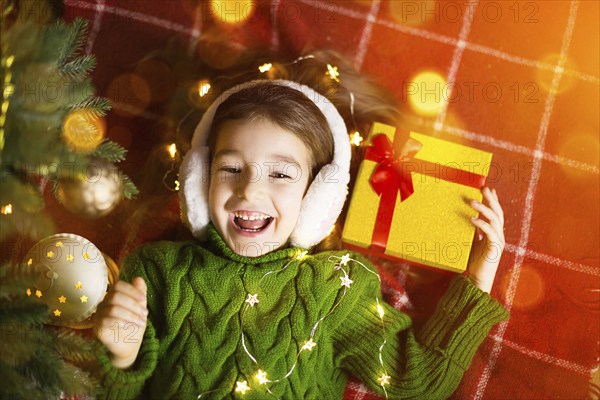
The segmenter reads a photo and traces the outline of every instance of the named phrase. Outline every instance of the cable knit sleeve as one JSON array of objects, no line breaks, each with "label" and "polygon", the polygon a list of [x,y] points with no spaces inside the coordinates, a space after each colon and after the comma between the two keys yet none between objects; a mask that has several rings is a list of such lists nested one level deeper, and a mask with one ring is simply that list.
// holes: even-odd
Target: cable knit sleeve
[{"label": "cable knit sleeve", "polygon": [[[381,300],[380,286],[376,278],[370,277],[354,264],[350,274],[354,276],[353,292],[349,290],[343,323],[339,324],[334,334],[334,350],[338,367],[357,377],[377,393],[385,394],[380,378],[385,374],[390,377],[385,389],[389,398],[416,399],[445,399],[453,393],[468,368],[477,349],[494,324],[508,318],[508,313],[505,308],[462,276],[454,278],[445,294],[440,301],[434,313],[421,330],[416,333],[409,317]],[[383,308],[383,317],[378,313],[377,302]],[[363,257],[354,255],[364,264],[370,265]]]},{"label": "cable knit sleeve", "polygon": [[148,288],[148,293],[147,297],[149,313],[146,329],[141,348],[135,363],[130,369],[122,370],[114,367],[111,362],[109,352],[103,345],[97,357],[101,372],[101,392],[97,398],[102,399],[130,399],[143,398],[142,391],[146,381],[151,377],[157,365],[159,343],[153,323],[153,316],[156,312],[158,296],[156,295],[159,282],[156,278],[156,267],[153,262],[144,256],[143,248],[139,248],[125,258],[120,275],[120,280],[131,282],[134,277],[139,276],[145,280]]}]

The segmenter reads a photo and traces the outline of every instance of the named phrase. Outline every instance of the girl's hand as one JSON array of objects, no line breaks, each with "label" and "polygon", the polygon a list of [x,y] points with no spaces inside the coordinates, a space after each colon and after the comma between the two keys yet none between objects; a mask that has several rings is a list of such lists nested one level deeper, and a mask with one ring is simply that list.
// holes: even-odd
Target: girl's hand
[{"label": "girl's hand", "polygon": [[142,278],[136,277],[131,284],[119,280],[111,289],[99,306],[94,318],[94,326],[96,335],[99,341],[105,345],[112,354],[112,363],[117,368],[126,369],[133,365],[139,352],[146,326],[148,312],[146,298],[147,286]]},{"label": "girl's hand", "polygon": [[[475,285],[485,292],[489,293],[492,287],[501,256],[505,246],[504,229],[504,218],[503,211],[499,203],[495,189],[491,191],[488,187],[484,187],[483,192],[484,200],[484,204],[478,203],[474,200],[471,203],[472,207],[480,213],[480,218],[472,219],[473,224],[477,227],[476,231],[475,240],[471,252],[468,267],[468,277]],[[481,218],[482,214],[487,220]]]}]

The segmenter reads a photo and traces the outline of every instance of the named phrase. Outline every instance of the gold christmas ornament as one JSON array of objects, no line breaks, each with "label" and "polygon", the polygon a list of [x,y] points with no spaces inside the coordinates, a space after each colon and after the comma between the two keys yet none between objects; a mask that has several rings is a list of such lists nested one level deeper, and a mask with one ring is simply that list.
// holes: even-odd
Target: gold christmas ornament
[{"label": "gold christmas ornament", "polygon": [[22,264],[24,268],[33,269],[36,275],[35,286],[26,290],[27,296],[36,296],[38,300],[48,305],[51,312],[50,323],[54,325],[76,327],[93,314],[106,293],[108,282],[108,271],[106,262],[101,252],[95,245],[85,238],[78,235],[67,233],[61,233],[44,238],[33,246],[26,255]]},{"label": "gold christmas ornament", "polygon": [[58,198],[67,210],[71,212],[86,218],[97,218],[105,216],[111,212],[121,200],[123,189],[123,182],[118,169],[109,163],[102,160],[91,162],[87,170],[86,176],[82,179],[64,180],[60,180],[58,188]]}]

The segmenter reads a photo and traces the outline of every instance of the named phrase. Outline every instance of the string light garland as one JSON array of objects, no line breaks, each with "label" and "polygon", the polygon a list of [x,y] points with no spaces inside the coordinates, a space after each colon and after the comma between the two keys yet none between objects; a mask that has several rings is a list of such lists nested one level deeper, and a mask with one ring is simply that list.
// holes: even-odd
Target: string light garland
[{"label": "string light garland", "polygon": [[[244,332],[244,314],[250,308],[259,307],[258,294],[247,293],[246,306],[241,309],[238,315],[241,331],[241,345],[248,358],[256,365],[257,369],[253,376],[259,387],[264,387],[267,392],[277,399],[267,384],[274,384],[284,381],[292,374],[300,360],[301,352],[311,352],[318,344],[314,338],[318,327],[323,320],[332,314],[344,299],[348,290],[352,290],[351,268],[355,268],[350,263],[362,268],[376,277],[381,285],[380,275],[358,260],[351,258],[349,252],[341,256],[332,255],[327,260],[332,263],[334,271],[340,271],[343,275],[339,277],[341,281],[340,287],[341,295],[337,295],[338,299],[329,311],[315,322],[308,337],[297,352],[294,363],[284,376],[274,379],[269,379],[267,371],[261,367],[261,363],[249,350],[246,345],[246,338]],[[376,356],[379,360],[382,370],[381,374],[377,378],[387,400],[388,396],[386,387],[390,384],[391,377],[385,367],[382,356],[384,348],[387,343],[386,334],[386,327],[384,319],[385,312],[379,301],[379,297],[374,297],[374,306],[380,319],[383,339]],[[288,261],[285,266],[280,269],[266,272],[260,279],[258,285],[260,286],[264,278],[272,274],[278,274],[287,269],[292,263],[303,260],[307,256],[307,251],[302,251]],[[247,380],[238,380],[233,391],[242,395],[252,390],[253,386],[249,384]],[[199,399],[208,394],[225,388],[218,388],[201,393],[196,397]]]}]

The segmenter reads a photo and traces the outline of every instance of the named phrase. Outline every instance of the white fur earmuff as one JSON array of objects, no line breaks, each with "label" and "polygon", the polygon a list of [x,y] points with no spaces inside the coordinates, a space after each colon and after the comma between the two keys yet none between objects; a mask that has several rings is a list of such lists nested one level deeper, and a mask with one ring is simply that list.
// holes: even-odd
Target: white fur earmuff
[{"label": "white fur earmuff", "polygon": [[348,193],[349,173],[351,153],[349,138],[343,119],[333,104],[325,97],[307,86],[292,81],[282,80],[254,80],[233,87],[222,94],[212,103],[202,117],[194,132],[190,150],[186,154],[179,169],[181,218],[196,238],[205,241],[207,236],[207,227],[210,221],[208,202],[210,171],[209,150],[207,144],[208,137],[214,116],[219,105],[230,96],[244,89],[267,82],[293,88],[301,92],[316,104],[327,120],[334,139],[334,153],[332,162],[321,169],[310,185],[302,201],[298,220],[289,240],[292,245],[308,249],[317,244],[328,235],[329,231],[337,219],[342,209]]}]

